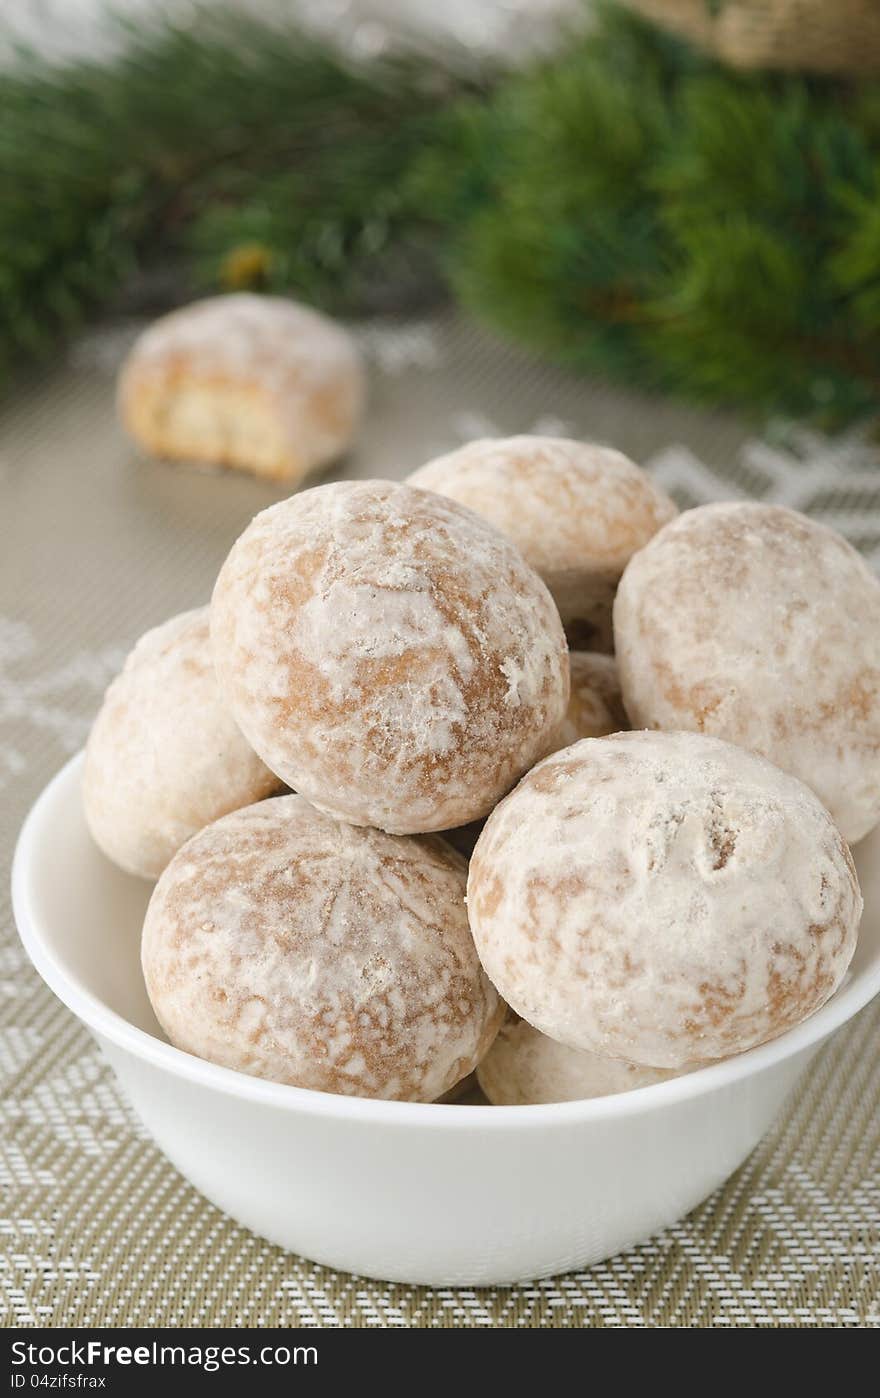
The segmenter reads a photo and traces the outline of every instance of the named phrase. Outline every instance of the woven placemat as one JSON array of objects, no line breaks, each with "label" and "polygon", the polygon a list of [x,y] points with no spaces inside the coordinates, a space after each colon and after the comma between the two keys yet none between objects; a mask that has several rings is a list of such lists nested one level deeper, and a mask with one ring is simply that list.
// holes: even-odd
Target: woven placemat
[{"label": "woven placemat", "polygon": [[[5,871],[0,896],[0,1314],[5,1325],[305,1325],[327,1327],[880,1326],[880,1006],[869,1007],[816,1058],[782,1120],[732,1179],[676,1228],[591,1270],[512,1288],[433,1290],[350,1278],[284,1253],[229,1221],[188,1185],[143,1134],[92,1040],[30,969],[12,925]],[[239,476],[189,472],[137,458],[113,422],[113,372],[129,332],[124,327],[84,340],[60,369],[21,388],[0,412],[0,850],[7,863],[22,816],[49,776],[79,744],[123,652],[143,630],[177,611],[205,602],[225,551],[252,514],[282,492]],[[651,467],[682,504],[752,495],[795,505],[827,520],[880,561],[880,457],[856,436],[830,443],[801,432],[787,434],[785,445],[750,442],[740,422],[584,382],[500,347],[455,320],[373,325],[361,333],[373,367],[372,412],[347,474],[396,476],[470,436],[535,430],[609,440]]]}]

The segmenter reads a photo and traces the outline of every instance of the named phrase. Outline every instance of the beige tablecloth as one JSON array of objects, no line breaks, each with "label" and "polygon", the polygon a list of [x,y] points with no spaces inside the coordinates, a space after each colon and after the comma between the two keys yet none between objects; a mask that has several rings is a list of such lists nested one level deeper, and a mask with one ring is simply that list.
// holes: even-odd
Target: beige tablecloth
[{"label": "beige tablecloth", "polygon": [[[586,1326],[880,1326],[880,1004],[868,1009],[821,1053],[777,1126],[732,1180],[680,1224],[644,1245],[585,1272],[511,1288],[431,1290],[343,1276],[284,1253],[229,1221],[191,1189],[145,1137],[89,1036],[32,973],[12,927],[5,872],[0,893],[0,1231],[0,1313],[6,1325],[224,1325],[581,1327]],[[224,553],[251,515],[280,493],[241,476],[189,472],[138,458],[113,423],[113,372],[127,332],[105,331],[80,344],[62,368],[23,387],[0,407],[0,849],[7,857],[25,811],[49,776],[82,741],[104,688],[125,650],[146,627],[206,600]],[[494,344],[456,321],[371,325],[362,336],[373,366],[372,409],[365,433],[345,469],[353,475],[398,475],[469,436],[532,430],[609,440],[653,468],[682,504],[751,494],[795,505],[828,520],[880,561],[880,457],[856,437],[830,444],[800,433],[784,447],[750,442],[742,424],[567,376]]]}]

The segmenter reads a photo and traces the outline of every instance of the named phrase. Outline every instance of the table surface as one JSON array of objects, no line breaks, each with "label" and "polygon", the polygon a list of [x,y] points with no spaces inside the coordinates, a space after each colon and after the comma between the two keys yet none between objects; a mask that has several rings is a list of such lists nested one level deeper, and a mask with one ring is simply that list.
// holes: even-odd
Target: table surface
[{"label": "table surface", "polygon": [[[820,1053],[777,1126],[729,1182],[680,1223],[649,1242],[588,1271],[510,1288],[428,1289],[348,1277],[284,1253],[225,1218],[178,1175],[141,1130],[90,1037],[33,973],[14,932],[4,872],[0,901],[0,1320],[14,1325],[304,1325],[325,1327],[880,1326],[880,1003],[868,1008]],[[239,475],[191,471],[140,458],[113,419],[113,375],[132,328],[114,326],[81,341],[58,368],[21,386],[0,408],[0,851],[8,859],[23,815],[52,772],[82,743],[105,686],[138,634],[176,612],[205,602],[227,549],[252,515],[285,492]],[[500,345],[456,318],[373,324],[358,330],[371,365],[372,405],[359,445],[338,474],[395,477],[470,437],[536,430],[609,441],[649,466],[682,505],[750,495],[796,506],[832,523],[877,562],[880,558],[880,454],[856,434],[832,443],[798,430],[755,441],[740,421],[576,378]]]}]

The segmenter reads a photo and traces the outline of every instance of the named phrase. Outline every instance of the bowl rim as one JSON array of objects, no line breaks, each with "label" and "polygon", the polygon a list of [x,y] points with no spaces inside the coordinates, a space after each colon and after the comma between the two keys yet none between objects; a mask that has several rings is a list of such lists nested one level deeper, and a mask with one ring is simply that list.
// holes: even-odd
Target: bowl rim
[{"label": "bowl rim", "polygon": [[567,1102],[501,1106],[487,1105],[420,1103],[351,1097],[269,1081],[208,1062],[177,1048],[131,1023],[71,977],[43,934],[31,897],[30,884],[39,858],[41,822],[61,787],[73,781],[84,761],[82,749],[63,765],[43,788],[25,816],[14,850],[11,884],[13,913],[21,941],[34,967],[59,1000],[100,1038],[157,1068],[220,1093],[305,1114],[400,1127],[407,1124],[434,1130],[546,1130],[548,1126],[599,1122],[663,1108],[713,1092],[763,1072],[820,1043],[870,1002],[880,991],[880,960],[842,986],[827,1002],[804,1021],[773,1040],[738,1055],[666,1081],[610,1095]]}]

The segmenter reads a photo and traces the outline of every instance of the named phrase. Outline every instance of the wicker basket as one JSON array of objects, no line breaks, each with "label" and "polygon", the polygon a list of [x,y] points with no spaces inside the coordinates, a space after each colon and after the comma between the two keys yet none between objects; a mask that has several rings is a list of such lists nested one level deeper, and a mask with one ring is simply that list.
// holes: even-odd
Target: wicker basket
[{"label": "wicker basket", "polygon": [[880,0],[713,0],[626,0],[622,0],[629,8],[684,36],[730,65],[742,68],[767,68],[805,70],[842,74],[861,74],[880,70]]}]

